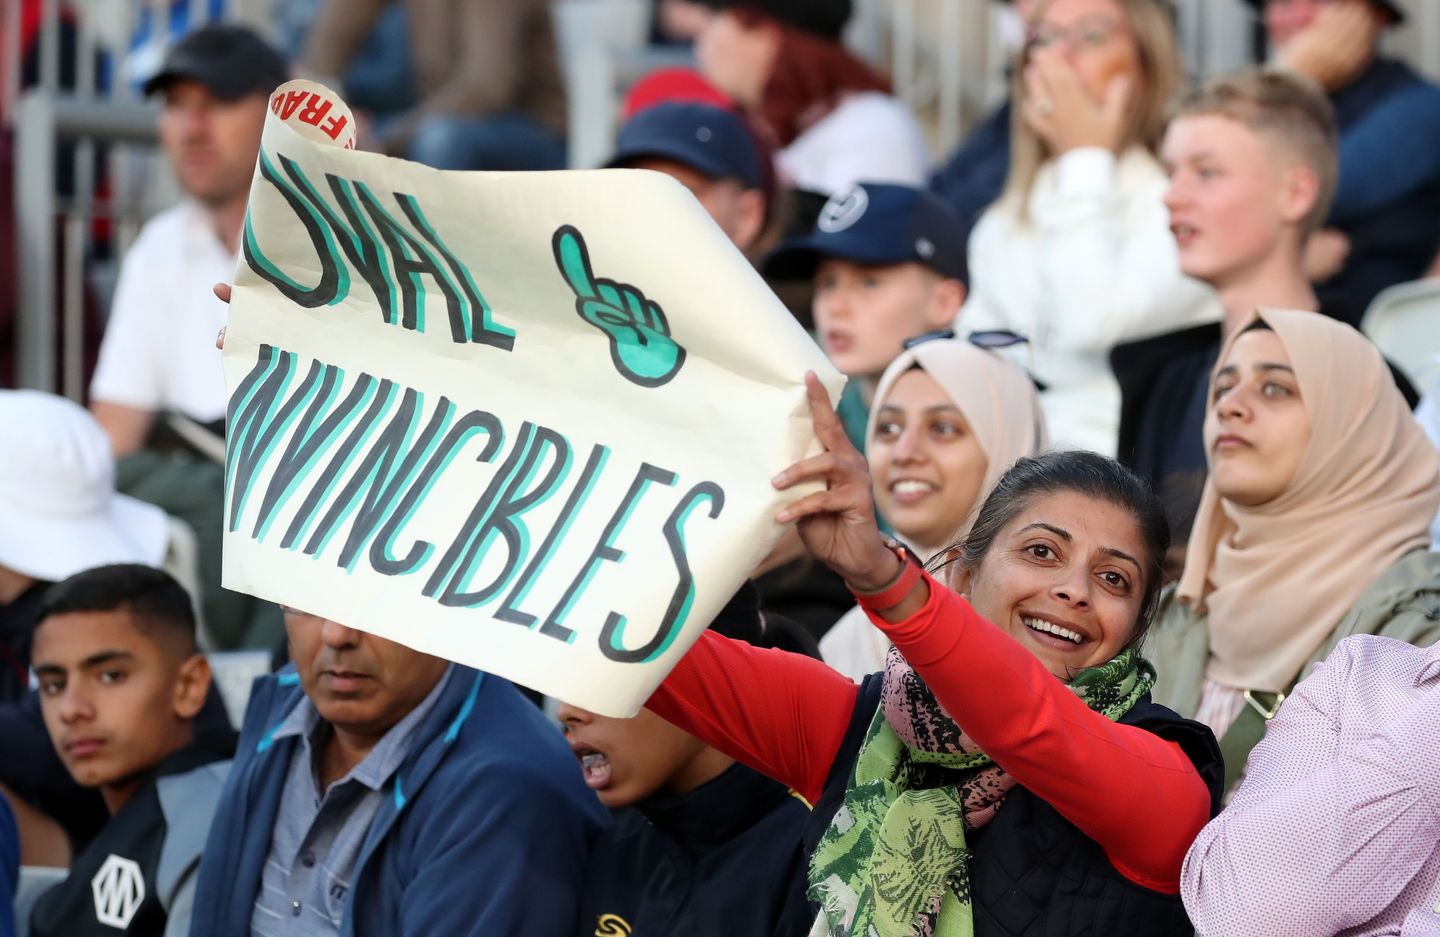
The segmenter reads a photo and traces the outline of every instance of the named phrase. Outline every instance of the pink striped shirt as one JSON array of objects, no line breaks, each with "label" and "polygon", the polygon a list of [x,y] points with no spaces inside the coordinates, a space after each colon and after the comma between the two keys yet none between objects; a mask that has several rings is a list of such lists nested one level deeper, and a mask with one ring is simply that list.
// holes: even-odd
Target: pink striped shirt
[{"label": "pink striped shirt", "polygon": [[1187,854],[1182,873],[1182,899],[1201,937],[1329,937],[1440,935],[1440,647],[1420,648],[1379,636],[1357,636],[1344,640],[1288,698],[1249,757],[1246,775],[1226,810],[1203,830]]}]

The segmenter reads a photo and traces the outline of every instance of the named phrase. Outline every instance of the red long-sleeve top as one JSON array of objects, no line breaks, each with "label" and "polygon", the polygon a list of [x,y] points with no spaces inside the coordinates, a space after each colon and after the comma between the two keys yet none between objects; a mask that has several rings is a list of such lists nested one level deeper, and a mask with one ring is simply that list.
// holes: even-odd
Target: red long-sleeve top
[{"label": "red long-sleeve top", "polygon": [[[1178,893],[1182,858],[1209,818],[1210,792],[1179,745],[1139,728],[1116,723],[1093,711],[1019,643],[979,615],[963,598],[926,577],[930,598],[914,616],[895,624],[870,614],[972,740],[1028,790],[1040,797],[1101,846],[1112,865],[1130,881],[1159,892]],[[811,802],[817,801],[852,717],[859,692],[856,684],[817,660],[776,650],[765,650],[707,631],[646,703],[649,709],[728,755],[792,787]]]}]

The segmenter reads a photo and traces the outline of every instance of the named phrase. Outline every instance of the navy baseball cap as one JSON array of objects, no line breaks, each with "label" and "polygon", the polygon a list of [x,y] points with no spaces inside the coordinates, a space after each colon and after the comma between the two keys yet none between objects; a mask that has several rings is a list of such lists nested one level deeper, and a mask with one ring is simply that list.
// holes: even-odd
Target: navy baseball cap
[{"label": "navy baseball cap", "polygon": [[619,131],[616,151],[605,166],[612,168],[645,158],[668,159],[692,168],[712,178],[735,178],[749,190],[762,187],[761,157],[752,133],[741,118],[731,111],[707,105],[678,102],[665,102],[647,108],[634,115]]},{"label": "navy baseball cap", "polygon": [[289,80],[289,70],[282,56],[251,29],[229,24],[208,24],[188,34],[169,50],[159,70],[144,83],[143,91],[148,96],[180,80],[194,81],[204,86],[220,99],[234,101],[256,93],[268,95],[278,86]]},{"label": "navy baseball cap", "polygon": [[821,258],[834,258],[870,265],[889,265],[916,261],[946,277],[968,282],[966,255],[968,229],[945,203],[927,191],[901,185],[864,182],[830,199],[820,212],[815,229],[807,236],[783,242],[762,264],[765,277],[777,279],[804,279],[812,277]]}]

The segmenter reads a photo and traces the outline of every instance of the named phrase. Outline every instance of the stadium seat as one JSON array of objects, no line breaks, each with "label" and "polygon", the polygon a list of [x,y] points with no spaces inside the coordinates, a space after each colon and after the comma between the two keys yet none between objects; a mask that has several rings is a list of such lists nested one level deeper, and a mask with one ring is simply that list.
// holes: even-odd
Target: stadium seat
[{"label": "stadium seat", "polygon": [[67,869],[36,866],[21,866],[14,902],[14,908],[16,920],[16,937],[28,937],[29,918],[34,905],[45,892],[65,879],[67,875]]},{"label": "stadium seat", "polygon": [[226,707],[232,726],[239,727],[242,723],[254,679],[270,671],[271,653],[266,650],[239,650],[213,653],[208,654],[214,682]]},{"label": "stadium seat", "polygon": [[1379,294],[1366,311],[1361,328],[1390,360],[1400,367],[1417,387],[1426,386],[1426,372],[1435,367],[1434,359],[1440,352],[1440,278],[1430,278],[1392,286]]}]

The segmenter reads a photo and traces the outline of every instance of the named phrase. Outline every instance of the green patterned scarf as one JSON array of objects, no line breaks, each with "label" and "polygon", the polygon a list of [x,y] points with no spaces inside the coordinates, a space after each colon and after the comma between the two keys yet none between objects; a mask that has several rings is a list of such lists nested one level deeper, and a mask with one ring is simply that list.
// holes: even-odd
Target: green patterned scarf
[{"label": "green patterned scarf", "polygon": [[[882,696],[855,765],[841,806],[811,858],[808,896],[823,908],[811,937],[970,937],[973,933],[966,836],[992,819],[1014,781],[960,730],[894,647],[886,665]],[[1108,662],[1081,672],[1067,685],[1095,711],[1114,721],[1122,716],[1155,684],[1154,668],[1130,649]]]}]

